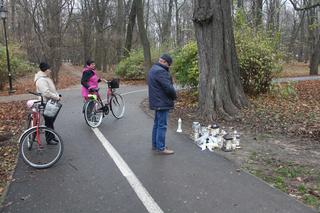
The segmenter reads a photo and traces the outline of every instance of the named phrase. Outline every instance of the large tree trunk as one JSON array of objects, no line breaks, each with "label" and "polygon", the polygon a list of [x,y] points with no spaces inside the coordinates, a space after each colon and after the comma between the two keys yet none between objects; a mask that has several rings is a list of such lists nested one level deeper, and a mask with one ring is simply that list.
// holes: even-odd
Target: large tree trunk
[{"label": "large tree trunk", "polygon": [[279,0],[270,0],[268,5],[267,22],[267,29],[272,36],[274,36],[275,32],[276,32],[279,30],[279,26],[280,8],[280,4]]},{"label": "large tree trunk", "polygon": [[121,59],[123,55],[123,43],[124,37],[123,39],[125,21],[125,17],[124,4],[123,0],[118,0],[117,12],[117,16],[116,35],[116,61],[114,62],[118,63]]},{"label": "large tree trunk", "polygon": [[244,5],[244,0],[237,0],[237,8],[243,9]]},{"label": "large tree trunk", "polygon": [[130,50],[131,52],[132,42],[133,31],[134,27],[136,18],[136,12],[137,14],[136,7],[136,1],[133,1],[132,4],[131,9],[129,15],[129,19],[127,27],[126,37],[125,46],[125,50],[124,54],[125,56],[129,56]]},{"label": "large tree trunk", "polygon": [[318,75],[318,69],[320,58],[320,34],[318,37],[318,40],[315,46],[314,51],[311,56],[310,63],[310,75]]},{"label": "large tree trunk", "polygon": [[298,54],[298,62],[303,62],[305,53],[305,37],[306,31],[305,27],[306,25],[305,14],[304,12],[300,14],[300,16],[301,24],[299,32],[299,37]]},{"label": "large tree trunk", "polygon": [[175,11],[176,30],[176,46],[179,47],[181,46],[181,28],[180,23],[179,12],[180,8],[178,6],[178,0],[174,0],[176,10]]},{"label": "large tree trunk", "polygon": [[257,31],[257,27],[258,28],[262,26],[262,14],[263,4],[263,0],[252,0],[252,10],[253,22],[253,26]]},{"label": "large tree trunk", "polygon": [[318,31],[316,27],[315,29],[315,26],[317,22],[317,15],[316,10],[314,7],[313,9],[309,9],[307,12],[308,18],[308,47],[310,62],[310,69],[309,71],[310,75],[315,75],[319,74],[317,72],[315,73],[311,72],[314,71],[314,72],[318,69],[311,69],[311,58],[314,54],[314,52],[316,56],[317,50],[317,43]]},{"label": "large tree trunk", "polygon": [[204,119],[214,120],[218,116],[227,119],[231,119],[237,116],[242,107],[247,106],[248,102],[244,93],[240,79],[239,67],[237,59],[232,25],[231,12],[231,0],[194,0],[194,10],[193,19],[195,28],[198,47],[200,75],[199,90],[199,108],[201,115]]},{"label": "large tree trunk", "polygon": [[83,31],[81,35],[82,39],[83,51],[83,62],[85,62],[89,59],[91,59],[92,55],[91,49],[92,44],[91,40],[92,36],[92,27],[93,29],[92,22],[93,22],[91,5],[90,4],[88,0],[82,0],[81,3],[81,11],[82,27]]},{"label": "large tree trunk", "polygon": [[51,1],[47,2],[47,7],[45,8],[45,12],[47,16],[47,29],[48,27],[47,36],[48,39],[47,44],[48,48],[46,52],[47,58],[47,60],[51,66],[53,82],[58,83],[59,70],[61,65],[61,47],[62,35],[61,28],[62,30],[61,23],[61,14],[62,2],[61,0],[57,0],[55,1]]},{"label": "large tree trunk", "polygon": [[169,0],[168,7],[168,11],[165,11],[164,15],[165,15],[164,19],[163,20],[161,36],[161,42],[162,46],[166,47],[170,46],[169,45],[168,41],[170,41],[171,25],[172,12],[173,6],[173,0]]},{"label": "large tree trunk", "polygon": [[143,7],[142,0],[134,0],[134,2],[136,2],[137,15],[137,19],[139,31],[140,39],[141,42],[143,47],[144,57],[144,67],[146,74],[149,69],[150,69],[151,65],[151,57],[150,46],[149,42],[145,28],[143,16],[144,12],[143,11]]}]

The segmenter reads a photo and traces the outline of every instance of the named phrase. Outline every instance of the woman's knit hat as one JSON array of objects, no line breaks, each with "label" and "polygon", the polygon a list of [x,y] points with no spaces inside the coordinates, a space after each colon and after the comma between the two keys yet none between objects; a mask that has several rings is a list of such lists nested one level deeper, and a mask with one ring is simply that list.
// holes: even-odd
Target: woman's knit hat
[{"label": "woman's knit hat", "polygon": [[39,65],[40,70],[44,72],[45,71],[51,68],[50,67],[48,64],[49,63],[44,62],[41,62]]}]

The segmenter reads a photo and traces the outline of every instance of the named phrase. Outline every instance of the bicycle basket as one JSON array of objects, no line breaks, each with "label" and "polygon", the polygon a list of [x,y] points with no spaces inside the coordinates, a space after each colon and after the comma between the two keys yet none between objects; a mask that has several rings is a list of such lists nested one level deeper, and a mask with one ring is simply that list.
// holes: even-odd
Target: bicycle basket
[{"label": "bicycle basket", "polygon": [[44,112],[44,116],[54,118],[57,116],[62,106],[62,104],[56,101],[52,100],[48,100],[45,107]]},{"label": "bicycle basket", "polygon": [[108,83],[108,87],[111,88],[119,88],[120,79],[118,78],[114,78],[109,82]]}]

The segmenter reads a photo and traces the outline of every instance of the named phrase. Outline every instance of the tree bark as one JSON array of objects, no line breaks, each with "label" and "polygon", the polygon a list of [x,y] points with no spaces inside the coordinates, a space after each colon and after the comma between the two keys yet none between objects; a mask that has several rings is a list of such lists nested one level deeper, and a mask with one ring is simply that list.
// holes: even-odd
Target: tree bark
[{"label": "tree bark", "polygon": [[123,32],[125,19],[124,14],[124,4],[123,0],[118,0],[117,12],[117,16],[116,35],[116,61],[114,62],[118,63],[121,59],[123,55],[123,38],[124,30]]},{"label": "tree bark", "polygon": [[145,26],[143,16],[143,7],[142,0],[134,0],[135,3],[136,1],[137,19],[139,31],[140,40],[142,44],[143,48],[144,56],[144,68],[146,74],[149,69],[150,69],[151,65],[151,56],[149,40],[148,41],[147,33],[145,29]]},{"label": "tree bark", "polygon": [[305,25],[306,27],[305,13],[301,13],[303,14],[300,14],[301,26],[299,32],[300,35],[299,36],[298,54],[298,62],[303,62],[305,53],[305,36],[306,32]]},{"label": "tree bark", "polygon": [[16,33],[16,0],[12,0],[10,1],[11,7],[11,29],[13,40],[16,40],[16,36],[17,38]]},{"label": "tree bark", "polygon": [[262,23],[262,14],[263,4],[263,0],[252,0],[252,11],[253,21],[253,25],[256,30],[260,27],[261,27]]},{"label": "tree bark", "polygon": [[46,8],[48,13],[48,19],[46,20],[50,20],[48,24],[49,31],[48,39],[49,37],[48,44],[48,48],[49,46],[48,53],[48,61],[50,65],[51,63],[52,77],[56,84],[57,82],[58,84],[58,79],[59,71],[61,64],[61,47],[62,35],[61,28],[62,30],[61,23],[61,13],[62,1],[60,0],[55,0],[57,1],[52,1],[48,2],[48,7]]},{"label": "tree bark", "polygon": [[313,52],[311,56],[310,63],[310,75],[318,75],[318,69],[320,58],[320,34],[318,37],[318,40],[316,44]]},{"label": "tree bark", "polygon": [[279,22],[280,12],[279,14],[280,8],[280,4],[279,0],[270,0],[268,5],[267,22],[267,28],[270,34],[273,36],[275,35],[275,31],[276,33],[279,29]]},{"label": "tree bark", "polygon": [[197,43],[198,47],[200,76],[199,89],[199,110],[203,119],[215,120],[218,116],[227,119],[232,119],[237,117],[240,108],[247,106],[248,102],[244,93],[240,78],[239,67],[236,52],[232,25],[231,10],[231,0],[194,0],[194,11],[193,18],[196,34]]},{"label": "tree bark", "polygon": [[137,10],[136,7],[136,1],[133,1],[132,4],[131,9],[129,15],[129,19],[127,27],[126,38],[125,45],[124,56],[129,56],[129,54],[131,50],[132,45],[132,41],[133,31],[135,23]]},{"label": "tree bark", "polygon": [[[309,54],[308,54],[310,61],[309,68],[310,66],[309,73],[311,75],[316,75],[319,73],[315,72],[318,70],[314,67],[312,70],[311,67],[311,63],[312,57],[313,55],[317,55],[317,36],[318,32],[316,28],[315,29],[315,25],[317,22],[317,14],[315,8],[314,8],[307,10],[308,30],[308,48]],[[314,63],[318,60],[314,59],[316,61],[312,63]],[[313,66],[315,66],[314,64]]]},{"label": "tree bark", "polygon": [[178,6],[178,0],[174,0],[176,10],[175,11],[176,30],[176,46],[179,47],[181,46],[181,29],[180,25],[179,10],[180,8]]},{"label": "tree bark", "polygon": [[83,62],[85,62],[92,57],[91,47],[92,43],[91,41],[92,35],[92,27],[93,29],[92,22],[93,22],[92,15],[92,11],[91,6],[88,0],[82,0],[81,3],[81,9],[82,29],[82,33],[81,38],[82,36],[83,55]]},{"label": "tree bark", "polygon": [[171,29],[170,31],[171,25],[172,12],[173,6],[173,0],[169,0],[168,7],[168,11],[165,11],[164,16],[163,22],[162,26],[161,39],[162,46],[169,46],[168,40],[169,41],[170,39]]},{"label": "tree bark", "polygon": [[241,9],[239,8],[243,9],[244,7],[244,0],[237,0],[237,8],[238,8]]}]

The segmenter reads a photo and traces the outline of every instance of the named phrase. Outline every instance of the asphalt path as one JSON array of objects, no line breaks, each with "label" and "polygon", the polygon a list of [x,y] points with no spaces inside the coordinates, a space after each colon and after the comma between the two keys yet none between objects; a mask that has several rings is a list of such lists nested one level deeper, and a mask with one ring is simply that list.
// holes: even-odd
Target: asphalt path
[{"label": "asphalt path", "polygon": [[100,127],[93,130],[86,125],[82,113],[82,102],[79,88],[62,91],[63,99],[63,107],[56,122],[56,131],[62,136],[65,146],[64,153],[59,162],[50,169],[42,170],[36,170],[27,166],[19,159],[13,181],[10,186],[1,212],[7,213],[12,212],[35,213],[46,212],[50,213],[65,212],[128,212],[132,213],[155,212],[182,212],[247,213],[310,213],[315,211],[251,175],[239,170],[234,164],[216,153],[202,151],[185,135],[176,133],[176,127],[169,127],[167,134],[167,145],[175,151],[174,155],[167,156],[155,154],[151,149],[151,134],[153,119],[140,110],[140,103],[147,95],[146,86],[124,86],[118,90],[124,95],[126,103],[126,112],[124,118],[117,120],[110,113],[104,120]]}]

